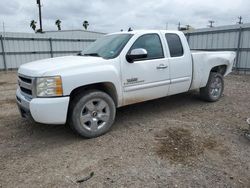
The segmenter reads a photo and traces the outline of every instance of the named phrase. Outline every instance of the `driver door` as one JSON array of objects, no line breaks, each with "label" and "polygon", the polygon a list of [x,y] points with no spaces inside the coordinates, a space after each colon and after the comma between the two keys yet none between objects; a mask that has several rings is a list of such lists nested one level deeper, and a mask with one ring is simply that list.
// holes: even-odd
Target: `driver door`
[{"label": "driver door", "polygon": [[147,52],[147,58],[137,59],[132,63],[129,63],[126,59],[122,62],[121,66],[122,73],[123,97],[123,101],[124,105],[126,105],[144,101],[162,97],[167,96],[169,88],[170,81],[170,77],[169,64],[168,59],[164,55],[164,51],[159,34],[155,33],[151,33],[149,34],[145,34],[137,38],[137,39],[132,46],[128,52],[128,55],[133,49],[144,48]]}]

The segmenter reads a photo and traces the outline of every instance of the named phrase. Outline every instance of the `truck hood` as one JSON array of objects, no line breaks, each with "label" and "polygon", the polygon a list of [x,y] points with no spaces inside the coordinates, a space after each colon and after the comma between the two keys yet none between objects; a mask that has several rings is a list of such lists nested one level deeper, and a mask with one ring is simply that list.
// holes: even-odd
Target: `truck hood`
[{"label": "truck hood", "polygon": [[22,74],[28,76],[35,77],[46,76],[44,75],[49,76],[50,72],[52,74],[60,74],[60,72],[66,69],[79,68],[86,67],[95,66],[98,64],[108,61],[100,57],[84,56],[65,56],[63,57],[59,57],[35,61],[21,65],[18,71],[19,74]]}]

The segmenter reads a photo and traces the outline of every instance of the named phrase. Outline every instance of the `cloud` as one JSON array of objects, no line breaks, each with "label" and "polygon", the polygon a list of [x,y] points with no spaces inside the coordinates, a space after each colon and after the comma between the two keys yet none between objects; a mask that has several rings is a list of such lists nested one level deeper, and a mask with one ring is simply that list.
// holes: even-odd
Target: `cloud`
[{"label": "cloud", "polygon": [[[216,25],[235,24],[239,15],[243,16],[244,22],[247,22],[250,18],[248,8],[250,4],[249,0],[238,0],[236,4],[234,0],[212,0],[208,1],[196,0],[185,1],[179,0],[121,0],[72,0],[68,1],[54,0],[42,0],[42,5],[43,26],[44,30],[56,30],[55,22],[56,18],[62,20],[62,29],[83,29],[82,24],[83,20],[88,20],[90,24],[89,30],[104,32],[112,32],[131,27],[135,29],[165,29],[167,24],[171,30],[177,27],[178,22],[180,22],[184,25],[189,24],[196,28],[204,27],[208,24],[208,20],[214,20]],[[7,31],[33,32],[29,27],[30,20],[38,20],[38,9],[35,0],[10,0],[1,0],[0,5],[1,9],[0,14],[0,22],[5,22],[6,30]]]},{"label": "cloud", "polygon": [[19,10],[20,6],[19,8],[19,4],[16,4],[16,3],[12,1],[8,1],[4,2],[5,1],[0,1],[0,5],[1,9],[0,14],[1,16],[10,15],[17,10]]}]

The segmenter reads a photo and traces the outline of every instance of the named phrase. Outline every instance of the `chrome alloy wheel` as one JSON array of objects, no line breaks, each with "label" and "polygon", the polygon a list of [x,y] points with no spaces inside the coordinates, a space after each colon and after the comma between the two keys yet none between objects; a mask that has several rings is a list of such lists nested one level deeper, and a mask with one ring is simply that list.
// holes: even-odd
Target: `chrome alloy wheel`
[{"label": "chrome alloy wheel", "polygon": [[86,102],[83,107],[80,114],[80,122],[83,127],[88,130],[94,132],[102,128],[106,125],[109,120],[110,116],[110,109],[108,104],[103,99],[97,98],[96,99],[92,99]]},{"label": "chrome alloy wheel", "polygon": [[220,97],[222,90],[222,81],[220,77],[215,77],[213,82],[210,87],[210,93],[212,97],[216,98]]}]

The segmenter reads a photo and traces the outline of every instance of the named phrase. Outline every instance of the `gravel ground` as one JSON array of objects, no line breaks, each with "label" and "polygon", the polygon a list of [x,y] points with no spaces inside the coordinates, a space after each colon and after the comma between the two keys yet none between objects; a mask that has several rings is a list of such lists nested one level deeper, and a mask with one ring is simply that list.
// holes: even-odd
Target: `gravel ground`
[{"label": "gravel ground", "polygon": [[67,126],[59,125],[55,126],[37,124],[21,118],[18,112],[15,102],[16,72],[1,73],[0,78],[0,187],[140,187],[250,187],[250,142],[242,136],[243,130],[248,128],[246,120],[250,115],[250,76],[229,75],[225,80],[225,92],[221,100],[215,103],[207,103],[199,100],[197,92],[187,93],[129,106],[118,109],[116,121],[111,131],[105,135],[95,139],[83,139],[73,134]]}]

